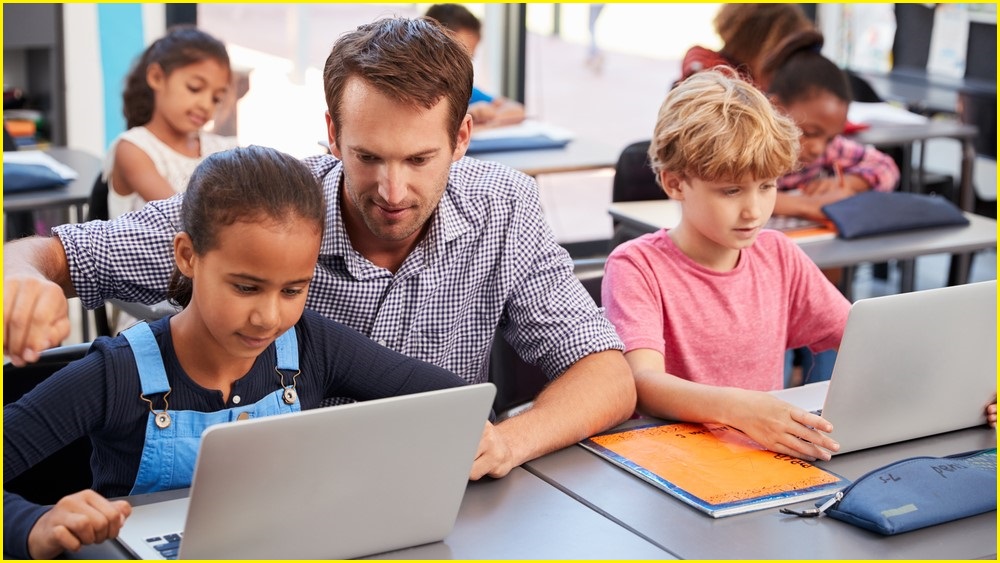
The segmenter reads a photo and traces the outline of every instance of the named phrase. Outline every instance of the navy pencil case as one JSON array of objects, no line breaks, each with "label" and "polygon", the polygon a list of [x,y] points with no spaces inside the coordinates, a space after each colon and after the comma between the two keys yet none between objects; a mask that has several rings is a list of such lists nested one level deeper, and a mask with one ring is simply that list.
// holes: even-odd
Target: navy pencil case
[{"label": "navy pencil case", "polygon": [[960,209],[948,200],[940,196],[900,192],[877,192],[869,191],[823,206],[822,210],[837,228],[838,236],[845,239],[850,239],[910,230],[936,227],[966,225],[970,223]]},{"label": "navy pencil case", "polygon": [[876,469],[864,475],[843,490],[816,502],[818,509],[801,515],[816,515],[821,513],[836,519],[885,535],[894,535],[994,510],[997,505],[997,452],[995,448],[941,457],[917,457],[905,459]]}]

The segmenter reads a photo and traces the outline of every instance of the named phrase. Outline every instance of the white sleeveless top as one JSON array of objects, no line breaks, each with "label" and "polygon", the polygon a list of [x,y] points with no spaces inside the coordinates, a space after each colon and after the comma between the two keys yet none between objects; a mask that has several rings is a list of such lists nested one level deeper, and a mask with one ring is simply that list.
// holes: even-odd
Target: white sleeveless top
[{"label": "white sleeveless top", "polygon": [[132,143],[143,151],[151,158],[158,173],[165,178],[174,190],[179,193],[185,191],[190,177],[197,166],[207,155],[237,147],[236,137],[226,137],[206,132],[199,132],[201,156],[191,157],[178,153],[160,140],[144,126],[138,126],[123,132],[110,146],[105,161],[102,176],[109,184],[108,204],[110,218],[114,218],[124,213],[140,209],[146,202],[135,192],[125,195],[121,195],[114,191],[110,178],[118,142],[125,140]]}]

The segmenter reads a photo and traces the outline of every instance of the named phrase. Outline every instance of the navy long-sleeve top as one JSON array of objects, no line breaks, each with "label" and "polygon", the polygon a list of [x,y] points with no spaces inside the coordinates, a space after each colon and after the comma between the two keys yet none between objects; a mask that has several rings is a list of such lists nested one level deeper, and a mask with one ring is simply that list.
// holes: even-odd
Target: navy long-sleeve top
[{"label": "navy long-sleeve top", "polygon": [[[91,462],[93,489],[108,498],[128,495],[137,476],[150,406],[140,398],[141,386],[129,344],[122,336],[98,339],[85,357],[59,370],[17,401],[4,407],[4,479],[5,483],[78,438],[89,436],[93,447]],[[303,410],[317,407],[325,398],[340,397],[367,400],[465,385],[465,380],[441,368],[404,356],[343,325],[307,310],[295,326],[298,339],[301,375],[296,378],[296,389]],[[161,350],[171,391],[169,399],[171,410],[216,411],[237,406],[233,399],[246,406],[279,389],[274,343],[257,358],[252,368],[233,385],[228,404],[223,402],[221,392],[201,387],[186,374],[178,361],[170,333],[169,317],[150,324]],[[4,552],[15,557],[27,558],[27,536],[36,521],[50,507],[41,507],[5,490],[4,497]]]}]

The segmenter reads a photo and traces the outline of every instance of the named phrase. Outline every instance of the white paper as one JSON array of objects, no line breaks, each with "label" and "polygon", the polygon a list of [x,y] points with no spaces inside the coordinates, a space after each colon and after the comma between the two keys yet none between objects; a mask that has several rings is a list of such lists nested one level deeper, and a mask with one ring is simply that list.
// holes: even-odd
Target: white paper
[{"label": "white paper", "polygon": [[924,124],[928,121],[927,117],[887,103],[881,102],[868,103],[852,101],[849,105],[847,120],[853,123],[868,124]]},{"label": "white paper", "polygon": [[3,152],[3,163],[29,164],[46,166],[60,176],[65,180],[72,180],[78,177],[77,172],[68,166],[58,161],[43,151],[33,150],[27,150],[23,151],[7,151]]}]

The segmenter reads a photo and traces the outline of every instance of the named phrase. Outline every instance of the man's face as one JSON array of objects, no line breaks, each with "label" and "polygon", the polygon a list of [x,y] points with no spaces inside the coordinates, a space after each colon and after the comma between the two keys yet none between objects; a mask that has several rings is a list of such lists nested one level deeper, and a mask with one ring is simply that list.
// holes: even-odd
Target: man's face
[{"label": "man's face", "polygon": [[394,250],[413,247],[421,237],[446,188],[451,164],[464,156],[471,132],[471,122],[467,115],[455,140],[448,132],[449,109],[447,100],[443,98],[431,109],[412,106],[387,97],[362,79],[353,76],[346,84],[340,104],[341,116],[339,136],[331,117],[327,116],[332,154],[344,162],[343,217],[353,245],[363,254],[370,249]]}]

